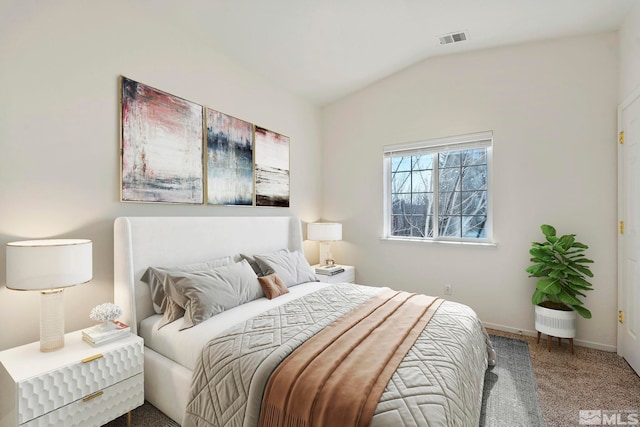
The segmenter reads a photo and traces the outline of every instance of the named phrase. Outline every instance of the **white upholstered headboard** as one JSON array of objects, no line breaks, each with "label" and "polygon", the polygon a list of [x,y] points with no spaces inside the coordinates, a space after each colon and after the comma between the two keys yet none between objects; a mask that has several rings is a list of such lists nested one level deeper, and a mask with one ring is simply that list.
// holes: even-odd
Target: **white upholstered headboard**
[{"label": "white upholstered headboard", "polygon": [[131,326],[132,331],[136,333],[140,321],[154,313],[148,286],[139,280],[149,266],[167,267],[208,260],[229,255],[263,253],[285,248],[303,251],[300,220],[292,217],[120,217],[114,221],[114,300],[123,310],[122,320]]}]

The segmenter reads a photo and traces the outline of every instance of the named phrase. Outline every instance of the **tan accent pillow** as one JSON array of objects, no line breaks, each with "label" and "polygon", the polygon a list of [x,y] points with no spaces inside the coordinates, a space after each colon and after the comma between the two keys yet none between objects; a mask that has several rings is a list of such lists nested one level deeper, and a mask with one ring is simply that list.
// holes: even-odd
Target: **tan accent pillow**
[{"label": "tan accent pillow", "polygon": [[289,290],[276,273],[272,273],[272,274],[258,278],[261,287],[264,292],[266,297],[270,300],[279,296],[289,293]]}]

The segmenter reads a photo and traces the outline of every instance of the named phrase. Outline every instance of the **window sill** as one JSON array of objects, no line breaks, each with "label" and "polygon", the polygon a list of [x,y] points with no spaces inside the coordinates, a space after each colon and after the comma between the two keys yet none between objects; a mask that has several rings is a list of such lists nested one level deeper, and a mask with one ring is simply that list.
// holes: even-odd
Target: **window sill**
[{"label": "window sill", "polygon": [[383,237],[379,239],[383,241],[394,242],[410,243],[423,244],[435,244],[456,245],[469,246],[492,247],[496,247],[498,246],[497,242],[485,241],[478,242],[470,241],[463,241],[441,240],[416,239],[414,238],[387,237]]}]

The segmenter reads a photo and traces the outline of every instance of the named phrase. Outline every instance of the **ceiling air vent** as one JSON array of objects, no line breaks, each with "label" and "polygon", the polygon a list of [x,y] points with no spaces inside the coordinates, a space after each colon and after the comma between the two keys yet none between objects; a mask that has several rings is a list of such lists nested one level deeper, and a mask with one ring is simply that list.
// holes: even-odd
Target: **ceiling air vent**
[{"label": "ceiling air vent", "polygon": [[439,36],[439,40],[441,45],[449,44],[463,41],[467,40],[467,36],[466,32],[462,31],[464,32],[459,32],[447,34],[445,35]]}]

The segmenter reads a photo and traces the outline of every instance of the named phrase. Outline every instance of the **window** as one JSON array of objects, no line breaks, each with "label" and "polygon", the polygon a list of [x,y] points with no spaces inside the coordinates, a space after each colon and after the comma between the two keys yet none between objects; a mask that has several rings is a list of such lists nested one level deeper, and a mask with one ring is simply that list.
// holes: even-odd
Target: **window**
[{"label": "window", "polygon": [[492,240],[491,192],[490,183],[492,144],[492,131],[413,143],[384,146],[385,184],[385,237],[424,240],[438,240],[488,242]]}]

